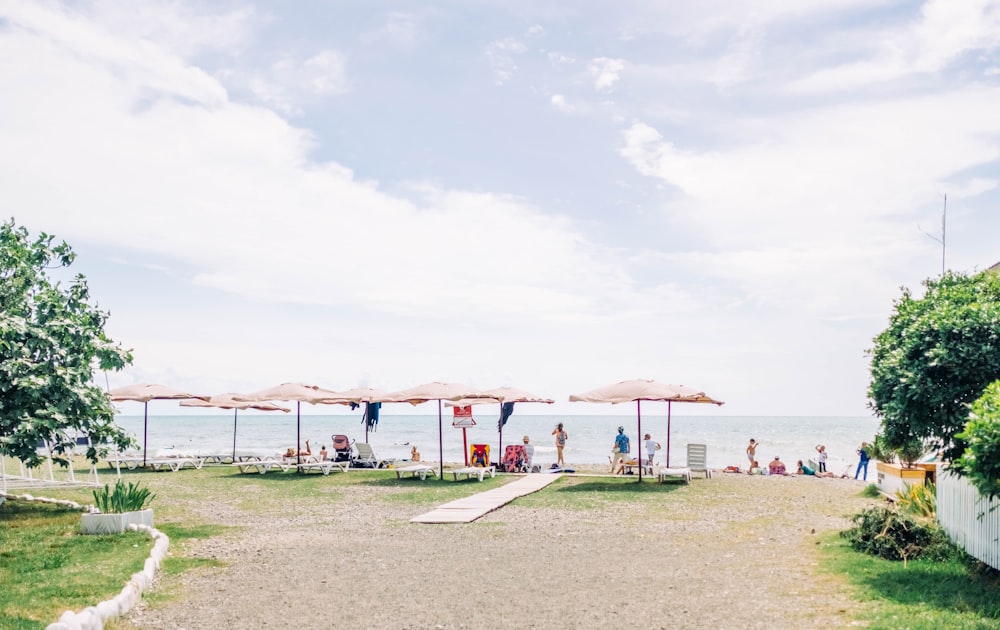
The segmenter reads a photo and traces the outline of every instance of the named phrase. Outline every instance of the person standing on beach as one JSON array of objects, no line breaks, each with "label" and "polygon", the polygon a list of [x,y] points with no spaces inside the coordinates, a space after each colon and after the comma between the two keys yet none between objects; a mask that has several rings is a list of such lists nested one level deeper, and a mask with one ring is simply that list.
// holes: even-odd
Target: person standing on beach
[{"label": "person standing on beach", "polygon": [[[628,436],[624,434],[624,426],[618,426],[618,433],[615,438],[613,449],[612,462],[612,474],[616,474],[620,470],[624,471],[624,464],[628,459],[628,455],[630,451],[630,442]],[[621,463],[619,466],[619,460]]]},{"label": "person standing on beach", "polygon": [[756,467],[756,459],[755,455],[758,444],[755,439],[751,438],[748,445],[746,449],[746,453],[748,458],[749,466],[751,470]]},{"label": "person standing on beach", "polygon": [[561,468],[565,466],[563,455],[563,451],[569,434],[564,430],[564,426],[562,422],[559,422],[551,434],[555,436],[555,442],[557,450],[557,466]]},{"label": "person standing on beach", "polygon": [[826,464],[827,460],[827,453],[824,445],[821,444],[816,446],[816,449],[818,453],[818,472],[827,472]]},{"label": "person standing on beach", "polygon": [[863,480],[867,481],[867,474],[869,459],[868,449],[869,447],[867,442],[863,442],[857,452],[859,456],[859,461],[854,478],[857,479],[862,470],[864,471]]},{"label": "person standing on beach", "polygon": [[658,450],[660,446],[656,441],[651,438],[651,434],[646,433],[644,437],[644,442],[647,453],[647,461],[646,465],[650,475],[653,475],[653,464],[656,450]]}]

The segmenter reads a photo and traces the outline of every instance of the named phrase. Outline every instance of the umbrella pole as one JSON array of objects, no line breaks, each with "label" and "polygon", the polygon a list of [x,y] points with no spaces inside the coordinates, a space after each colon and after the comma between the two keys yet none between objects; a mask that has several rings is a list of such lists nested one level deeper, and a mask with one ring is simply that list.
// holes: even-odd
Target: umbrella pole
[{"label": "umbrella pole", "polygon": [[465,465],[467,468],[469,464],[468,457],[467,430],[468,428],[463,426],[463,443],[464,459]]},{"label": "umbrella pole", "polygon": [[642,479],[643,468],[641,456],[643,444],[642,445],[641,415],[641,401],[637,399],[637,428],[638,432],[637,439],[637,462],[639,470],[638,478],[638,482],[641,483]]},{"label": "umbrella pole", "polygon": [[667,442],[666,463],[667,467],[670,467],[670,452],[671,444],[670,440],[671,436],[671,402],[672,401],[668,400],[668,431]]},{"label": "umbrella pole", "polygon": [[498,450],[498,454],[501,458],[501,466],[503,463],[503,444],[502,440],[503,430],[503,402],[500,402],[500,416],[498,421],[499,441]]},{"label": "umbrella pole", "polygon": [[236,445],[237,423],[237,419],[238,409],[234,408],[234,430],[233,445],[232,460],[235,464],[236,460]]},{"label": "umbrella pole", "polygon": [[145,469],[147,457],[147,437],[148,415],[148,401],[144,403],[144,428],[143,451],[143,466]]},{"label": "umbrella pole", "polygon": [[300,450],[301,444],[301,401],[297,401],[297,444],[296,448],[297,470],[298,472],[302,472],[301,463],[301,454]]},{"label": "umbrella pole", "polygon": [[439,415],[439,479],[443,479],[443,440],[442,407],[442,403],[441,399],[438,399]]}]

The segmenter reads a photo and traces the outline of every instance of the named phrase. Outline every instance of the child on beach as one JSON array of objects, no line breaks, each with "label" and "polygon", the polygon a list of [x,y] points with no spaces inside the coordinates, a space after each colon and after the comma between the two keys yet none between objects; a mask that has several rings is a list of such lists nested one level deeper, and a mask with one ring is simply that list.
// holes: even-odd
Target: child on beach
[{"label": "child on beach", "polygon": [[650,475],[653,475],[653,470],[655,453],[660,447],[659,443],[652,439],[651,434],[647,433],[644,436],[646,452],[647,452],[647,461],[646,465]]},{"label": "child on beach", "polygon": [[326,461],[328,458],[328,453],[324,443],[321,447],[321,448],[319,452],[319,456],[321,461]]},{"label": "child on beach", "polygon": [[755,439],[751,438],[747,447],[746,452],[751,469],[756,467],[756,460],[755,456],[756,448],[758,444]]},{"label": "child on beach", "polygon": [[827,453],[824,445],[821,444],[816,446],[816,449],[818,453],[818,472],[827,472],[826,464],[827,460]]},{"label": "child on beach", "polygon": [[413,445],[411,449],[411,461],[416,462],[420,462],[420,453],[416,445]]}]

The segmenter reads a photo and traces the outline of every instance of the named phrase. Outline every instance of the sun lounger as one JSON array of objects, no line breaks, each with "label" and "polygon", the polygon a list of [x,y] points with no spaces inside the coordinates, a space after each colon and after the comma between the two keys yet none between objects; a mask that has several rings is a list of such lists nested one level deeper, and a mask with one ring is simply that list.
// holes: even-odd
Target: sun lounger
[{"label": "sun lounger", "polygon": [[444,472],[451,473],[456,481],[458,480],[460,475],[464,475],[468,480],[475,476],[481,483],[486,475],[487,475],[491,478],[495,477],[495,466],[483,467],[470,466],[457,469],[449,470]]},{"label": "sun lounger", "polygon": [[195,469],[201,469],[206,459],[199,457],[173,457],[169,458],[148,459],[146,463],[152,470],[157,471],[167,469],[175,473],[185,466],[189,466]]},{"label": "sun lounger", "polygon": [[424,464],[415,463],[398,467],[394,467],[393,469],[396,473],[398,478],[402,478],[404,475],[409,474],[413,477],[419,476],[421,480],[425,480],[428,474],[435,477],[437,474],[436,468],[432,466]]},{"label": "sun lounger", "polygon": [[297,468],[303,472],[318,471],[327,476],[334,471],[346,472],[349,468],[351,463],[350,460],[341,461],[328,460],[320,461],[302,463]]},{"label": "sun lounger", "polygon": [[249,459],[231,464],[231,466],[238,467],[241,473],[249,473],[254,472],[264,474],[273,470],[280,470],[284,472],[289,470],[293,464],[289,464],[280,459],[257,458],[259,459]]},{"label": "sun lounger", "polygon": [[683,478],[686,483],[690,483],[692,478],[692,470],[687,467],[661,467],[658,471],[657,475],[660,483],[663,483],[667,478],[678,477]]}]

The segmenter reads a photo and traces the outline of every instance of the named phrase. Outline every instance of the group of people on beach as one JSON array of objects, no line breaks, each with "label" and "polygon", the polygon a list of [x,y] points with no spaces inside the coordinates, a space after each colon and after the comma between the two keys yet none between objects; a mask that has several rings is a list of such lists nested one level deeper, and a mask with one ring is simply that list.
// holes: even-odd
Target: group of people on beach
[{"label": "group of people on beach", "polygon": [[[818,444],[815,448],[817,452],[816,469],[803,463],[801,459],[797,461],[795,472],[789,471],[777,455],[768,463],[766,474],[775,475],[785,475],[794,474],[819,477],[838,477],[837,475],[827,470],[828,455],[824,444]],[[756,451],[759,443],[752,437],[746,449],[749,466],[748,474],[765,474],[765,469],[761,467],[756,457]],[[862,442],[861,446],[856,451],[859,457],[859,462],[854,476],[856,480],[862,472],[863,480],[867,480],[867,470],[870,459],[868,442]],[[845,472],[838,476],[842,478],[850,478]]]}]

